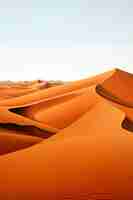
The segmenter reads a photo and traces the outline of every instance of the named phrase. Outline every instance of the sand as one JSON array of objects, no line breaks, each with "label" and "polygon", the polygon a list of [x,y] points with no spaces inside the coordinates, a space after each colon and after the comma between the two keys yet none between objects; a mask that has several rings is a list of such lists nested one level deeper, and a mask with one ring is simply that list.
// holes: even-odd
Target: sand
[{"label": "sand", "polygon": [[45,200],[60,200],[69,199],[76,200],[103,199],[112,200],[133,200],[133,192],[132,188],[133,182],[133,161],[132,157],[133,153],[133,109],[132,105],[133,99],[133,94],[132,90],[133,84],[133,75],[118,69],[117,69],[86,79],[71,82],[66,84],[40,89],[6,99],[0,99],[0,175],[1,179],[0,184],[0,199],[7,200]]}]

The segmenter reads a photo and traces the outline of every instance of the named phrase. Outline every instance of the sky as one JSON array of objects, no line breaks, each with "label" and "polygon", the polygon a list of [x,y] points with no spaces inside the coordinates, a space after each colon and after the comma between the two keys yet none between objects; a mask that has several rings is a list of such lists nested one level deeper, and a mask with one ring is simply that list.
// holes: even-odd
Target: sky
[{"label": "sky", "polygon": [[115,67],[120,68],[133,73],[133,58],[132,54],[133,50],[133,0],[50,0],[25,0],[21,1],[15,0],[0,0],[0,80],[10,79],[8,80],[33,79],[39,78],[44,79],[60,79],[67,80],[78,79],[90,76],[109,70]]}]

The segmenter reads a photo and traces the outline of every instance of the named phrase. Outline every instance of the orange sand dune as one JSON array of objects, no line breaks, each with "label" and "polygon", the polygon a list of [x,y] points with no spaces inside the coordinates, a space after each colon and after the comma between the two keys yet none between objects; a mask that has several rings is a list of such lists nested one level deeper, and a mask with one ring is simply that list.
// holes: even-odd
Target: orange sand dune
[{"label": "orange sand dune", "polygon": [[65,84],[66,85],[56,86],[27,93],[27,94],[15,96],[9,99],[0,99],[0,106],[0,173],[1,177],[0,186],[0,199],[5,200],[45,200],[63,200],[67,199],[78,200],[102,199],[111,200],[133,200],[133,161],[132,157],[133,153],[133,106],[132,108],[133,94],[132,90],[133,84],[133,75],[117,69],[113,70],[94,77]]},{"label": "orange sand dune", "polygon": [[0,128],[0,155],[12,152],[20,149],[25,148],[42,141],[42,139],[40,137],[30,136],[30,133],[29,135],[25,135],[25,132],[21,131],[23,130],[16,131],[18,130],[12,130],[5,128]]}]

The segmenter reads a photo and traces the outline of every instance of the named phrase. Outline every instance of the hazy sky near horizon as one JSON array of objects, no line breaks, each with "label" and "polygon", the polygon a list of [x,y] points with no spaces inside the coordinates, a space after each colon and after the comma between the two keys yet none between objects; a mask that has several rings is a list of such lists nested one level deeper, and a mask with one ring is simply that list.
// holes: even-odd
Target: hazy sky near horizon
[{"label": "hazy sky near horizon", "polygon": [[[16,79],[25,78],[30,75],[31,78],[43,76],[49,79],[53,77],[50,71],[54,71],[54,78],[61,78],[68,79],[79,78],[87,74],[94,74],[115,67],[120,67],[133,72],[132,68],[133,64],[132,51],[133,53],[133,1],[131,0],[51,0],[25,0],[21,1],[15,0],[0,0],[0,49],[1,53],[0,66],[0,78],[5,79],[9,72],[9,79]],[[31,68],[33,72],[31,74]]]}]

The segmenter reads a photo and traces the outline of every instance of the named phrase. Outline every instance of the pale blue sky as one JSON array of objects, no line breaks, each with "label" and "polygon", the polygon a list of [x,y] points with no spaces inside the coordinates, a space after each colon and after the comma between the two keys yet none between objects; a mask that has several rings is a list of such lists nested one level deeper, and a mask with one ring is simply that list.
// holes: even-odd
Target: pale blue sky
[{"label": "pale blue sky", "polygon": [[132,37],[133,31],[133,0],[21,0],[0,0],[0,46],[15,47],[33,47],[43,48],[60,47],[87,47],[93,44],[102,45],[106,44],[117,45],[132,45],[133,41]]},{"label": "pale blue sky", "polygon": [[14,80],[39,78],[50,79],[63,79],[68,80],[73,79],[77,79],[85,77],[105,71],[115,67],[119,67],[124,69],[133,73],[133,0],[0,0],[0,79],[9,79]]}]

